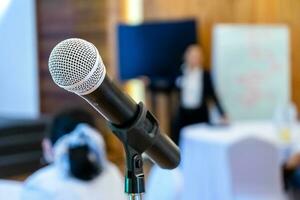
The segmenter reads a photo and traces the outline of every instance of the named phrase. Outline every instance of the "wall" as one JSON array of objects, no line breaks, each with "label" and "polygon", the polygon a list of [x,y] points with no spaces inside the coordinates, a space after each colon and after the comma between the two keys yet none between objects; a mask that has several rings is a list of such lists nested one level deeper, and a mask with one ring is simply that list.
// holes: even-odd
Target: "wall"
[{"label": "wall", "polygon": [[39,65],[40,89],[41,112],[46,115],[51,114],[71,105],[86,108],[94,114],[98,120],[97,125],[104,136],[106,143],[109,158],[119,166],[123,166],[123,153],[122,146],[116,138],[107,128],[104,121],[97,112],[82,99],[76,95],[66,91],[54,84],[48,70],[48,59],[51,51],[57,43],[65,39],[75,37],[85,39],[93,43],[97,47],[102,58],[106,66],[108,73],[113,74],[115,69],[110,67],[114,57],[110,49],[113,45],[114,41],[114,25],[115,18],[108,13],[118,13],[118,6],[117,2],[111,2],[108,0],[75,0],[36,0],[37,4],[38,33]]},{"label": "wall", "polygon": [[92,0],[87,3],[85,0],[72,1],[70,0],[37,0],[38,31],[39,49],[39,65],[40,89],[41,109],[42,113],[51,113],[55,112],[61,108],[71,104],[75,104],[83,106],[88,106],[81,98],[62,89],[55,85],[50,76],[48,68],[48,59],[51,51],[57,43],[65,39],[75,37],[85,39],[95,44],[99,51],[105,63],[107,60],[107,54],[108,50],[107,45],[107,21],[106,0],[96,1],[98,0]]},{"label": "wall", "polygon": [[0,51],[0,58],[1,62],[0,67],[0,116],[10,118],[33,118],[39,116],[39,100],[38,73],[36,60],[37,58],[36,30],[35,5],[35,0],[26,0],[22,1],[16,0],[5,0],[1,5],[0,12],[0,42],[1,46]]},{"label": "wall", "polygon": [[291,34],[291,58],[292,70],[291,75],[292,83],[292,98],[300,109],[300,42],[300,0],[144,0],[144,14],[145,20],[156,20],[167,19],[188,18],[192,17],[198,19],[199,29],[199,37],[207,55],[206,64],[210,66],[211,39],[213,26],[217,23],[239,23],[262,24],[270,23],[274,24],[279,23],[283,23],[289,26]]}]

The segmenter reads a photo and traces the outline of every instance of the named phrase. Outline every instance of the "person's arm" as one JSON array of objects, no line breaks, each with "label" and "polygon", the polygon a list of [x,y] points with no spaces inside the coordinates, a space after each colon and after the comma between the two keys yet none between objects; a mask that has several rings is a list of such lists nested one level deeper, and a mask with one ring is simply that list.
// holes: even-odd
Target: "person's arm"
[{"label": "person's arm", "polygon": [[218,97],[215,91],[215,89],[212,81],[210,72],[204,72],[206,77],[206,83],[204,84],[207,84],[208,93],[210,98],[216,106],[218,110],[223,118],[226,117],[225,111],[224,110],[221,105]]}]

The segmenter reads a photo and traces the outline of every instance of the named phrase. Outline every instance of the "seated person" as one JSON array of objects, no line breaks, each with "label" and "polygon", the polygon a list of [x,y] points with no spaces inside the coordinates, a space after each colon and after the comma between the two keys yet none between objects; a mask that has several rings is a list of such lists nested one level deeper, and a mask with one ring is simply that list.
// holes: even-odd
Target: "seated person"
[{"label": "seated person", "polygon": [[52,124],[50,127],[49,134],[44,140],[42,144],[45,158],[49,165],[39,170],[32,175],[25,181],[21,196],[21,199],[28,200],[54,199],[69,200],[105,200],[110,199],[121,200],[125,199],[123,184],[123,180],[117,168],[107,160],[106,155],[104,142],[99,132],[93,128],[95,126],[93,118],[90,114],[85,111],[77,109],[73,109],[63,112],[54,117]]},{"label": "seated person", "polygon": [[283,167],[283,174],[285,186],[286,191],[291,189],[299,191],[300,189],[300,153],[296,153],[296,154],[291,157],[291,158],[287,160]]},{"label": "seated person", "polygon": [[202,48],[195,44],[189,46],[184,54],[183,73],[179,79],[180,95],[180,105],[179,110],[173,124],[172,138],[177,145],[179,142],[179,136],[181,128],[188,125],[202,122],[207,123],[209,122],[209,106],[210,102],[215,104],[222,117],[222,122],[227,124],[227,119],[224,111],[219,101],[214,88],[211,78],[210,72],[203,69],[203,64],[204,58]]}]

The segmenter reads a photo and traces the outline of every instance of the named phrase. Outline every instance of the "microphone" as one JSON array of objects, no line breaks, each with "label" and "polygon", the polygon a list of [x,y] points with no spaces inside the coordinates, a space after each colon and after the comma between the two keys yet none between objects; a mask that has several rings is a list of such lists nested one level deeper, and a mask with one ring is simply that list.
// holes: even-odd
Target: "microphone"
[{"label": "microphone", "polygon": [[[85,100],[109,122],[114,133],[121,139],[123,143],[128,145],[141,154],[145,152],[151,159],[161,167],[167,169],[172,169],[177,167],[180,162],[180,154],[179,149],[168,136],[160,132],[158,123],[154,116],[145,107],[142,103],[136,104],[134,100],[118,88],[107,75],[105,67],[96,47],[91,43],[82,39],[72,38],[63,41],[56,45],[52,51],[49,58],[49,70],[53,80],[58,86],[70,92],[77,94]],[[120,131],[125,133],[129,134],[119,134]]]}]

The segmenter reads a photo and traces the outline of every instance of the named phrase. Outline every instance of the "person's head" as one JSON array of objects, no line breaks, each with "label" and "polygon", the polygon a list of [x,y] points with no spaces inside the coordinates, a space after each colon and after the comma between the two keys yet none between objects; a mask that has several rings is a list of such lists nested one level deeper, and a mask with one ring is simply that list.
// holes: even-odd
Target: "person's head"
[{"label": "person's head", "polygon": [[[85,110],[76,108],[64,110],[54,116],[51,123],[48,129],[48,132],[42,143],[43,151],[45,160],[49,163],[53,163],[55,158],[54,151],[54,147],[56,143],[66,136],[73,132],[79,125],[84,124],[90,127],[95,127],[95,123],[94,118],[90,113]],[[81,145],[73,146],[68,147],[68,157],[70,169],[71,174],[77,178],[84,180],[88,180],[92,178],[99,173],[98,164],[93,163],[90,157],[91,157],[90,147],[86,144]]]},{"label": "person's head", "polygon": [[184,54],[184,62],[186,66],[191,68],[202,67],[204,61],[204,57],[202,48],[198,45],[197,44],[193,44],[189,46],[188,46]]},{"label": "person's head", "polygon": [[77,179],[87,181],[94,179],[96,177],[105,169],[107,161],[105,150],[105,144],[103,139],[98,131],[87,124],[79,124],[71,133],[65,135],[56,142],[54,146],[54,163],[59,172]]},{"label": "person's head", "polygon": [[70,108],[65,110],[64,110],[54,115],[49,127],[45,138],[44,139],[42,144],[44,156],[45,160],[50,163],[53,162],[53,147],[56,142],[62,137],[67,134],[71,132],[75,129],[78,124],[84,123],[88,124],[92,127],[95,127],[95,122],[93,116],[87,111],[82,109],[76,108]]}]

